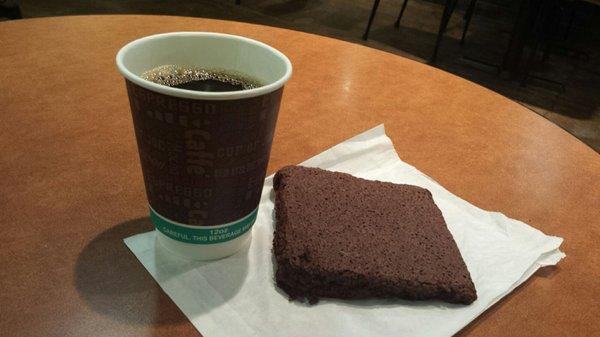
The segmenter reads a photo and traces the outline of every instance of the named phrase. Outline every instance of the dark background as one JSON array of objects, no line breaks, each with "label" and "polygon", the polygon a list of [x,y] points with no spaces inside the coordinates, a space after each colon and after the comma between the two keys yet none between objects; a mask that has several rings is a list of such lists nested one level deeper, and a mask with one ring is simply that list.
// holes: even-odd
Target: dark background
[{"label": "dark background", "polygon": [[[477,2],[465,45],[461,47],[459,41],[463,25],[463,15],[469,0],[460,0],[451,19],[441,45],[437,62],[435,66],[477,83],[519,102],[560,126],[600,152],[600,19],[600,6],[593,4],[596,0],[568,2],[575,10],[574,15],[566,11],[562,15],[555,47],[546,63],[533,66],[531,74],[562,83],[564,89],[550,82],[530,79],[524,88],[518,80],[498,75],[493,68],[470,62],[467,58],[474,58],[493,64],[499,63],[508,44],[518,6],[518,0],[481,0]],[[19,4],[24,18],[66,15],[97,14],[158,14],[214,18],[249,22],[294,29],[355,42],[424,62],[431,56],[445,0],[409,0],[399,29],[394,29],[393,25],[403,0],[382,0],[370,33],[370,40],[364,43],[361,39],[372,5],[372,0],[242,0],[241,5],[236,5],[234,0],[194,0],[190,1],[146,0],[106,0],[96,1],[22,0]],[[567,35],[566,28],[571,17],[574,21]]]}]

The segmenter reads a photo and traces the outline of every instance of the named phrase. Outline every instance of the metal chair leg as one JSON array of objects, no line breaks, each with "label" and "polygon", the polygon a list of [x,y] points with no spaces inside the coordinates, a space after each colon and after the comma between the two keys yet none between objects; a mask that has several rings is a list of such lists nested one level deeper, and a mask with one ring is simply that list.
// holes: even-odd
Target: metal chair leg
[{"label": "metal chair leg", "polygon": [[504,53],[500,67],[498,69],[499,76],[504,70],[513,71],[517,68],[516,64],[521,57],[522,52],[516,53],[512,52],[516,49],[519,49],[518,45],[523,42],[520,41],[520,36],[528,35],[528,29],[520,22],[524,20],[522,18],[527,11],[529,3],[528,1],[520,1],[520,3],[513,27],[509,43]]},{"label": "metal chair leg", "polygon": [[477,0],[471,0],[465,13],[465,14],[464,18],[465,22],[460,42],[460,45],[464,45],[466,35],[472,16],[474,12],[475,5]]},{"label": "metal chair leg", "polygon": [[368,38],[369,32],[374,18],[379,4],[380,0],[375,0],[373,5],[365,32],[362,37],[365,42]]},{"label": "metal chair leg", "polygon": [[569,7],[570,7],[570,11],[569,16],[567,27],[565,30],[564,37],[565,38],[562,39],[567,40],[570,34],[574,19],[576,15],[577,10],[576,3],[571,3]]},{"label": "metal chair leg", "polygon": [[457,2],[457,0],[447,0],[445,5],[444,10],[440,24],[438,33],[435,44],[434,50],[431,58],[429,63],[435,63],[440,43],[441,43],[441,39],[445,31],[450,18]]},{"label": "metal chair leg", "polygon": [[544,31],[546,27],[544,27],[544,23],[546,23],[547,10],[546,5],[542,3],[535,18],[532,29],[532,33],[533,39],[530,52],[522,71],[521,75],[520,86],[525,87],[529,74],[529,73],[535,59],[540,44],[544,42],[545,32]]},{"label": "metal chair leg", "polygon": [[532,46],[525,66],[521,75],[520,86],[525,87],[526,86],[526,82],[529,76],[529,70],[532,65],[538,50],[539,43],[536,39],[536,41],[534,41]]},{"label": "metal chair leg", "polygon": [[399,28],[399,26],[401,18],[402,17],[406,7],[408,0],[404,0],[400,11],[396,21],[395,20],[394,26],[395,28]]}]

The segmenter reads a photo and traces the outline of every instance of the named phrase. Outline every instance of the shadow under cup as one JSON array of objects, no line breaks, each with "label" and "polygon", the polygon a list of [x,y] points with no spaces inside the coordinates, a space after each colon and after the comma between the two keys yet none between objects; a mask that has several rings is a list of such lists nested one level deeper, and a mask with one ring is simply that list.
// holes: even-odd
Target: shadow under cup
[{"label": "shadow under cup", "polygon": [[[241,248],[248,239],[256,217],[284,85],[291,75],[292,67],[286,56],[268,45],[243,37],[209,32],[177,32],[144,37],[126,45],[117,53],[117,67],[125,78],[152,222],[156,227],[158,241],[172,252],[195,259],[216,259],[231,255]],[[160,85],[140,78],[141,73],[163,65],[189,66],[238,72],[258,80],[263,86],[248,90],[224,92],[209,92],[186,90]]]}]

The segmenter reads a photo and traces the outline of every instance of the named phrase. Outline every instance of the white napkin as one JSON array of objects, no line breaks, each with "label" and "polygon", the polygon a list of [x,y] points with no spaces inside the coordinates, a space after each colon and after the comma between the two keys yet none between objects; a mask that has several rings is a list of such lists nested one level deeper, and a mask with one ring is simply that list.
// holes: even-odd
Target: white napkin
[{"label": "white napkin", "polygon": [[229,258],[210,262],[191,261],[173,256],[155,243],[155,232],[150,232],[133,236],[124,240],[128,247],[193,324],[205,337],[274,336],[451,336],[527,279],[541,266],[553,265],[566,256],[558,249],[563,239],[546,235],[524,223],[507,217],[500,213],[484,211],[452,194],[417,169],[401,161],[385,132],[382,124],[340,144],[306,161],[302,165],[349,173],[363,178],[416,185],[429,189],[442,213],[467,265],[477,290],[478,299],[470,305],[457,305],[436,301],[368,300],[354,301],[322,300],[314,306],[288,301],[287,297],[275,286],[272,256],[272,240],[274,227],[272,175],[265,180],[258,217],[253,229],[252,240],[248,248]]}]

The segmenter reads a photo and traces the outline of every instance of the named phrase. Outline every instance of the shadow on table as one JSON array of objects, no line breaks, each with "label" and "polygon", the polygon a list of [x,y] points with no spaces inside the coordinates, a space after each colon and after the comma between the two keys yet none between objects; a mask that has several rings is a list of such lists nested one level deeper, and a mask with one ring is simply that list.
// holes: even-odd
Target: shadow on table
[{"label": "shadow on table", "polygon": [[162,291],[156,283],[125,245],[123,239],[136,234],[154,230],[148,216],[121,223],[103,232],[89,242],[80,254],[77,260],[75,274],[75,280],[76,288],[81,296],[93,310],[119,321],[143,324],[156,324],[160,325],[173,324],[186,320],[173,303]]},{"label": "shadow on table", "polygon": [[[90,242],[79,255],[75,269],[75,282],[77,290],[93,310],[119,321],[138,324],[170,325],[188,321],[174,303],[164,292],[125,244],[122,240],[133,235],[153,230],[153,226],[148,216],[121,223],[101,233]],[[188,260],[174,256],[159,245],[148,256],[153,259],[151,263],[156,269],[156,278],[163,283],[175,275],[181,275],[179,286],[188,286],[186,296],[196,296],[201,281],[215,289],[220,295],[205,299],[198,297],[189,313],[193,316],[213,309],[225,303],[238,292],[247,274],[248,267],[247,248],[217,264],[213,261],[205,262]]]}]

